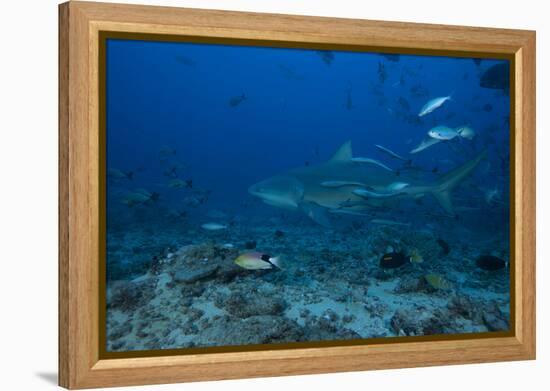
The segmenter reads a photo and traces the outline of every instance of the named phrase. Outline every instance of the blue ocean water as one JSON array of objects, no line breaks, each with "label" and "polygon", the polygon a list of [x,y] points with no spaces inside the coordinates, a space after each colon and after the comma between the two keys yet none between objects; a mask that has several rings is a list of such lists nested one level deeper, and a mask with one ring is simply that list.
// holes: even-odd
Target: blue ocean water
[{"label": "blue ocean water", "polygon": [[[507,66],[506,60],[407,55],[108,39],[106,59],[107,93],[107,348],[115,351],[369,338],[402,335],[458,334],[506,330],[509,326],[510,106],[509,87],[492,70]],[[267,198],[248,190],[252,185],[295,168],[314,171],[318,195],[300,178],[297,198]],[[452,187],[452,209],[428,191],[417,193],[417,186],[445,183],[444,174],[475,161]],[[349,162],[337,169],[319,169],[340,149],[344,156],[351,148],[353,157],[365,157],[379,162]],[[427,102],[438,97],[450,97],[427,115],[418,116]],[[244,254],[267,270],[252,270],[235,261]],[[323,197],[337,188],[351,195],[326,204]],[[410,153],[425,140],[438,142],[417,153]],[[438,126],[448,133],[429,136],[428,131]],[[281,258],[281,269],[271,259]],[[231,332],[239,321],[240,333]],[[355,189],[369,192],[358,197]]]}]

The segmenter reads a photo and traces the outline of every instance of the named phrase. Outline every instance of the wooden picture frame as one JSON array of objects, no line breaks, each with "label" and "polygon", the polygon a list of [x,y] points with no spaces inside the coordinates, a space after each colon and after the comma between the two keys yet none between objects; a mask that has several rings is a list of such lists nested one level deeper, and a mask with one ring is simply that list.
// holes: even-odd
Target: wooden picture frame
[{"label": "wooden picture frame", "polygon": [[[281,15],[70,1],[59,6],[59,374],[59,384],[69,389],[303,374],[533,359],[535,355],[535,32],[529,31]],[[103,31],[190,37],[194,39],[228,39],[295,47],[355,47],[367,50],[418,54],[461,53],[476,57],[505,56],[513,63],[511,96],[512,178],[512,268],[512,332],[495,337],[451,338],[436,340],[408,337],[381,343],[320,347],[303,346],[290,349],[271,349],[144,357],[104,358],[100,348],[100,269],[98,260],[102,255],[100,235],[102,222],[100,189],[102,172],[100,135],[101,109],[100,101],[99,38]]]}]

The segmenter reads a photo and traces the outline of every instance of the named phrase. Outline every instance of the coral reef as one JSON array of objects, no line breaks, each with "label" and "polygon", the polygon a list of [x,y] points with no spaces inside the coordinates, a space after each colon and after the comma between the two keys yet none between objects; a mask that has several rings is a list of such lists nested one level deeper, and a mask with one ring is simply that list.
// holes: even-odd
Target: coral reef
[{"label": "coral reef", "polygon": [[[250,230],[235,223],[230,235],[222,233],[205,240],[195,231],[188,231],[189,237],[196,237],[198,242],[179,246],[169,246],[155,253],[145,271],[134,274],[134,279],[108,280],[107,309],[107,349],[114,351],[337,340],[403,336],[412,336],[501,331],[509,329],[509,281],[507,269],[488,272],[475,267],[475,260],[485,249],[475,249],[467,246],[467,238],[448,244],[444,252],[438,238],[429,232],[410,230],[399,234],[391,226],[373,230],[362,224],[354,224],[322,240],[322,228],[315,226],[287,227],[284,232],[269,225],[255,229],[252,241]],[[280,257],[285,268],[266,270],[245,270],[233,261],[243,252],[260,250]],[[382,269],[379,264],[380,256],[388,250],[408,254],[413,251],[422,255],[420,263],[409,262],[394,269]],[[445,289],[437,289],[427,283],[426,275],[445,275]],[[119,245],[111,244],[110,250],[119,255],[129,253],[121,237]]]}]

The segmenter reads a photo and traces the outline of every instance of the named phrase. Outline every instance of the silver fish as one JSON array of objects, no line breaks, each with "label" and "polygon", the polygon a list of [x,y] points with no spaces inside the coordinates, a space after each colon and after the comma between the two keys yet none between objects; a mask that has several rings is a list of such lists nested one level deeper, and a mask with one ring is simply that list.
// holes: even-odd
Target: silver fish
[{"label": "silver fish", "polygon": [[412,150],[409,153],[414,154],[422,151],[436,144],[441,142],[442,140],[434,138],[428,137],[430,138],[425,139],[416,147]]},{"label": "silver fish", "polygon": [[391,156],[392,157],[406,162],[409,160],[405,158],[392,151],[387,148],[380,145],[375,144],[375,147]]},{"label": "silver fish", "polygon": [[432,112],[443,105],[447,100],[451,100],[451,95],[448,96],[440,97],[439,97],[429,100],[422,108],[419,114],[417,115],[420,117],[424,116]]},{"label": "silver fish", "polygon": [[393,169],[378,161],[374,159],[363,157],[359,157],[355,158],[352,158],[351,161],[355,163],[364,163],[373,164],[378,166],[386,170],[392,172],[396,172]]},{"label": "silver fish", "polygon": [[206,230],[215,231],[227,229],[227,225],[217,223],[213,222],[209,222],[211,223],[206,223],[201,225],[201,229],[202,228]]},{"label": "silver fish", "polygon": [[433,128],[428,131],[428,136],[432,138],[444,141],[452,140],[453,139],[459,135],[456,130],[449,128],[450,127],[440,125]]}]

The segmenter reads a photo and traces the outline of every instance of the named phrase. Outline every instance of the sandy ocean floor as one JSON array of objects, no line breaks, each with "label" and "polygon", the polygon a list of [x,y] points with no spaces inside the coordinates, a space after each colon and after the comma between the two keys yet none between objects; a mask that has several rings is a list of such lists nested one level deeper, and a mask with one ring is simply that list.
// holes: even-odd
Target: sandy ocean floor
[{"label": "sandy ocean floor", "polygon": [[[502,240],[473,241],[466,233],[448,234],[445,242],[428,230],[372,224],[353,225],[348,228],[331,231],[309,224],[281,225],[280,221],[272,220],[269,224],[233,223],[229,229],[217,232],[188,229],[184,235],[191,244],[178,246],[176,240],[165,239],[170,245],[133,279],[109,279],[107,297],[107,350],[119,351],[337,340],[382,337],[466,333],[507,330],[509,326],[509,274],[507,269],[491,272],[476,268],[475,260],[479,255],[490,253],[508,260],[508,249],[499,244]],[[132,249],[146,247],[152,239],[147,233],[127,228],[124,235],[114,235],[110,241],[111,252],[120,258],[140,252]],[[248,251],[259,251],[283,258],[283,270],[252,271],[243,269],[233,262],[238,255]],[[391,250],[409,253],[414,249],[422,255],[423,262],[406,264],[396,269],[382,269],[379,264],[381,255]],[[432,286],[425,278],[429,273],[439,275],[448,283],[442,287]]]}]

